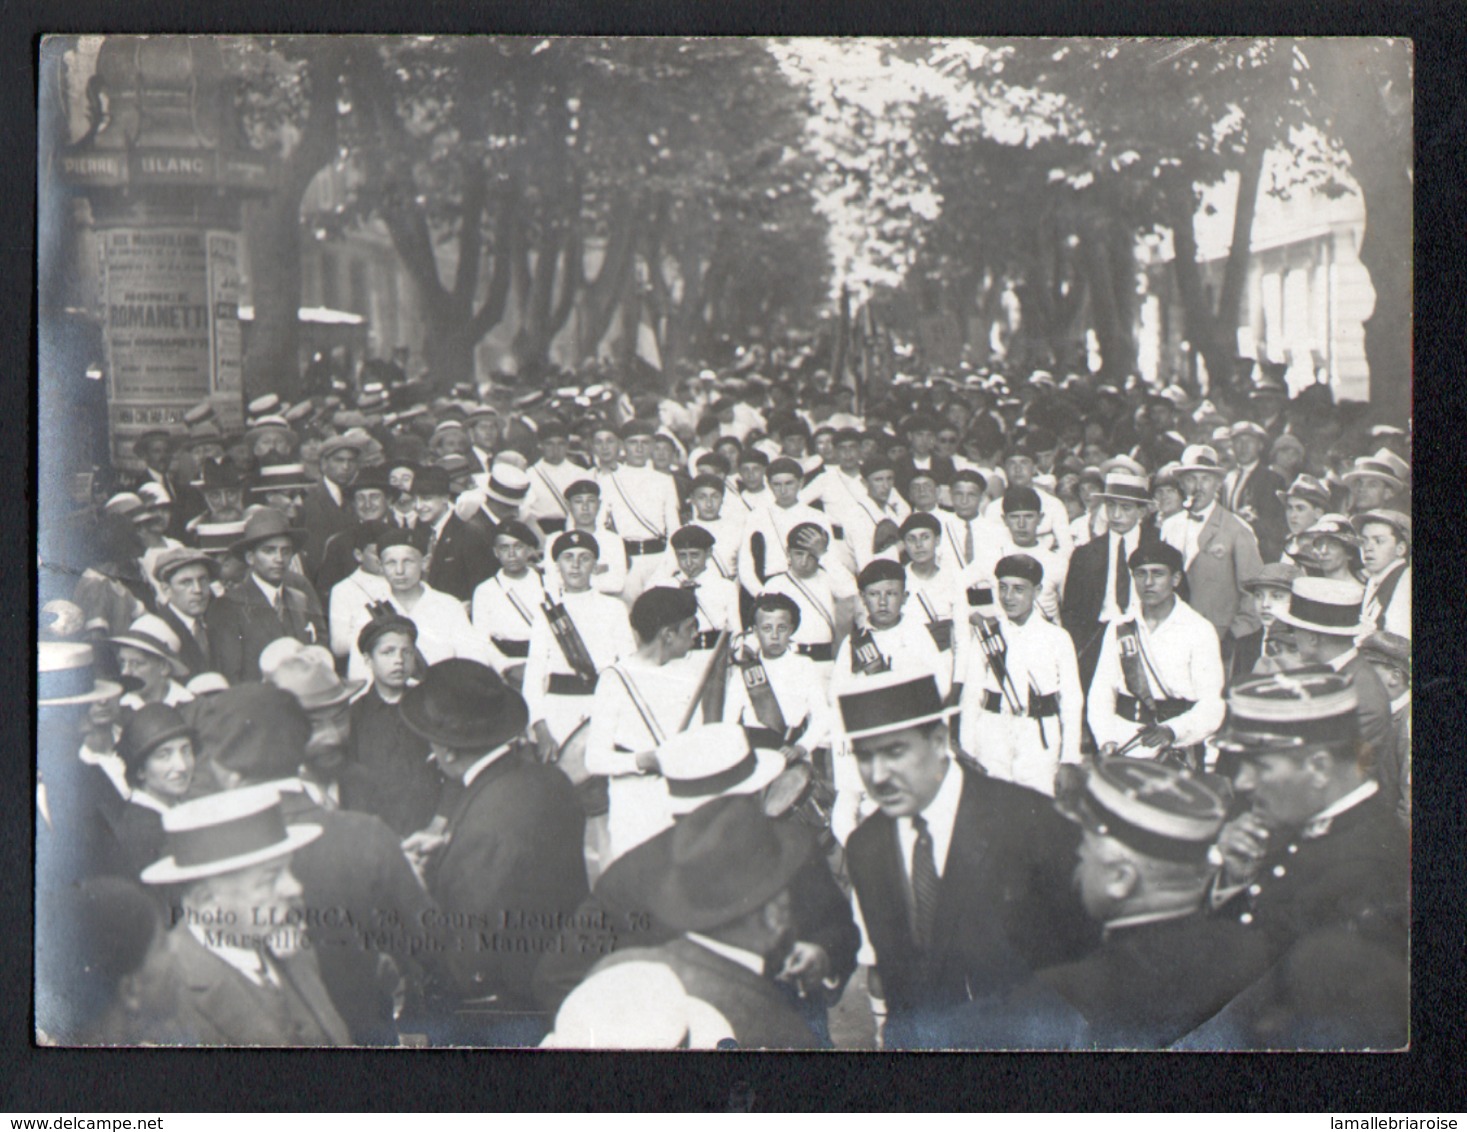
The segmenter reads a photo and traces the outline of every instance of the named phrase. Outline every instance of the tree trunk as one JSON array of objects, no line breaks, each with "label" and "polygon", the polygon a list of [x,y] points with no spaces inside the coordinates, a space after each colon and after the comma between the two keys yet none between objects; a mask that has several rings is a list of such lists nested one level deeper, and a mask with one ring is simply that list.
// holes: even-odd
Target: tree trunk
[{"label": "tree trunk", "polygon": [[243,363],[244,396],[246,400],[271,391],[292,399],[299,393],[300,378],[298,310],[301,304],[301,204],[307,187],[334,155],[337,143],[337,110],[345,48],[327,43],[315,48],[308,60],[309,95],[306,121],[296,148],[280,163],[280,187],[263,200],[245,206],[244,235],[250,250],[254,318]]}]

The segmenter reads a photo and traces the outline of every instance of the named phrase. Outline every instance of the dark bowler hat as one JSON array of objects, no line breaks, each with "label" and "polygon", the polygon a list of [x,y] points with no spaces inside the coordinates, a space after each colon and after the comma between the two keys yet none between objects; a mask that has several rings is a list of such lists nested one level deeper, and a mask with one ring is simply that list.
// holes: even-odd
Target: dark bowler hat
[{"label": "dark bowler hat", "polygon": [[1340,675],[1326,665],[1312,665],[1242,681],[1227,693],[1227,719],[1216,743],[1221,751],[1246,757],[1274,754],[1306,753],[1322,743],[1333,746],[1353,743],[1359,738],[1358,697],[1351,677]]},{"label": "dark bowler hat", "polygon": [[632,890],[646,892],[649,911],[675,931],[701,931],[727,925],[757,910],[783,891],[811,854],[815,841],[808,829],[795,822],[777,822],[765,816],[756,795],[734,795],[716,798],[678,820],[661,853],[633,859]]},{"label": "dark bowler hat", "polygon": [[234,872],[288,855],[322,835],[322,826],[313,824],[289,825],[285,822],[278,791],[268,784],[217,793],[178,805],[162,815],[169,855],[145,869],[139,878],[146,884],[171,884]]},{"label": "dark bowler hat", "polygon": [[890,673],[860,683],[857,691],[838,696],[843,729],[846,737],[853,740],[890,732],[905,730],[945,719],[957,709],[945,706],[934,676],[926,675],[913,679]]},{"label": "dark bowler hat", "polygon": [[402,720],[410,729],[428,741],[457,750],[488,753],[521,736],[530,720],[523,696],[505,684],[493,669],[472,660],[453,658],[430,666],[419,684],[405,693],[399,707]]},{"label": "dark bowler hat", "polygon": [[360,469],[347,491],[353,494],[366,490],[380,490],[390,497],[395,497],[399,492],[392,486],[389,479],[390,469],[385,465],[375,465]]},{"label": "dark bowler hat", "polygon": [[1132,552],[1127,561],[1129,570],[1134,571],[1146,565],[1160,565],[1175,573],[1185,573],[1185,563],[1182,553],[1169,543],[1154,538],[1141,540],[1136,550]]},{"label": "dark bowler hat", "polygon": [[1226,816],[1225,800],[1197,777],[1176,768],[1148,760],[1123,757],[1103,758],[1071,780],[1073,785],[1057,793],[1055,805],[1060,812],[1093,833],[1118,840],[1146,856],[1177,862],[1204,862]]},{"label": "dark bowler hat", "polygon": [[245,478],[243,472],[230,460],[226,458],[217,460],[205,460],[202,465],[200,478],[192,483],[206,491],[215,490],[239,489],[244,486]]},{"label": "dark bowler hat", "polygon": [[452,496],[449,472],[445,469],[435,465],[425,465],[417,470],[413,483],[413,492],[417,497],[434,496]]},{"label": "dark bowler hat", "polygon": [[1043,581],[1043,568],[1039,561],[1030,555],[1021,553],[1003,556],[994,567],[994,579],[1015,578],[1026,581],[1038,587]]},{"label": "dark bowler hat", "polygon": [[125,764],[130,778],[140,769],[149,755],[164,743],[185,736],[197,744],[197,737],[193,729],[176,708],[160,703],[150,703],[132,712],[124,726],[117,743],[117,752]]},{"label": "dark bowler hat", "polygon": [[242,535],[230,548],[231,553],[242,555],[263,541],[278,537],[288,537],[298,549],[306,534],[303,529],[291,526],[288,518],[283,512],[275,508],[263,507],[251,514],[244,522]]},{"label": "dark bowler hat", "polygon": [[696,598],[691,590],[682,587],[654,586],[643,592],[636,600],[630,612],[630,622],[638,637],[644,641],[649,641],[662,629],[678,625],[696,616],[697,610]]},{"label": "dark bowler hat", "polygon": [[191,708],[199,754],[255,783],[297,775],[312,729],[311,721],[296,697],[283,689],[263,683],[243,683],[195,701]]},{"label": "dark bowler hat", "polygon": [[551,547],[551,560],[557,559],[563,554],[572,550],[587,550],[594,556],[599,557],[599,546],[595,537],[590,533],[579,530],[571,530],[563,533],[556,538]]},{"label": "dark bowler hat", "polygon": [[714,536],[704,527],[693,525],[688,525],[679,529],[671,536],[670,543],[674,550],[683,550],[687,549],[707,551],[711,550],[715,543]]}]

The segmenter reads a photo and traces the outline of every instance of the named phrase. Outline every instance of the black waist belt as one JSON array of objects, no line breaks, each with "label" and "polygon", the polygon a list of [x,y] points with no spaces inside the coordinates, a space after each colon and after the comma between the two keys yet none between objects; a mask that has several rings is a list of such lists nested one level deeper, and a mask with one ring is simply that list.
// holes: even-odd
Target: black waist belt
[{"label": "black waist belt", "polygon": [[[1058,693],[1030,694],[1027,717],[1038,719],[1058,716],[1059,712]],[[985,689],[983,699],[983,707],[985,711],[997,714],[1002,713],[1006,701],[1001,693]]]},{"label": "black waist belt", "polygon": [[832,524],[832,534],[834,540],[844,540],[844,527],[838,524]]},{"label": "black waist belt", "polygon": [[589,696],[594,694],[596,682],[577,675],[561,674],[550,674],[548,682],[547,694],[570,696]]},{"label": "black waist belt", "polygon": [[832,643],[819,643],[815,644],[799,644],[795,646],[796,652],[813,660],[820,661],[832,661],[834,657],[834,648]]},{"label": "black waist belt", "polygon": [[697,634],[694,639],[692,646],[692,650],[705,650],[714,648],[716,644],[719,634],[719,630],[708,630]]},{"label": "black waist belt", "polygon": [[628,539],[623,540],[626,553],[630,556],[639,556],[660,553],[666,549],[667,543],[665,538],[654,538],[647,540],[640,541]]},{"label": "black waist belt", "polygon": [[508,657],[524,659],[528,656],[529,640],[516,640],[497,637],[491,637],[492,642],[501,653]]},{"label": "black waist belt", "polygon": [[[1195,706],[1195,702],[1181,699],[1160,699],[1155,702],[1157,722],[1163,722],[1178,717]],[[1116,698],[1116,714],[1132,722],[1143,723],[1144,704],[1132,696],[1117,693]]]},{"label": "black waist belt", "polygon": [[751,748],[777,750],[788,744],[794,744],[803,736],[808,726],[808,719],[790,732],[788,737],[774,729],[760,726],[743,728]]}]

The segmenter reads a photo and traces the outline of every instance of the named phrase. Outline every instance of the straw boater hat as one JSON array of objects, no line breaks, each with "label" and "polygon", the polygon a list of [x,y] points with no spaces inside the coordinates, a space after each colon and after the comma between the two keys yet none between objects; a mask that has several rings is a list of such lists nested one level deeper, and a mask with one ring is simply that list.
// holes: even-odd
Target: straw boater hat
[{"label": "straw boater hat", "polygon": [[722,794],[757,794],[786,768],[785,760],[775,752],[751,749],[746,731],[737,724],[721,722],[692,728],[670,737],[658,750],[658,763],[665,783],[668,812],[674,816],[688,813]]},{"label": "straw boater hat", "polygon": [[188,677],[188,670],[180,658],[182,645],[177,635],[167,623],[155,614],[146,614],[133,622],[126,632],[108,638],[114,646],[129,647],[146,653],[167,662],[173,677],[181,679]]},{"label": "straw boater hat", "polygon": [[1226,471],[1221,465],[1215,449],[1208,445],[1189,445],[1183,450],[1178,469],[1180,473],[1203,472],[1222,476]]},{"label": "straw boater hat", "polygon": [[1361,623],[1364,588],[1359,584],[1351,581],[1303,576],[1292,582],[1289,610],[1278,613],[1278,619],[1299,628],[1328,635],[1356,637],[1372,631],[1375,626]]},{"label": "straw boater hat", "polygon": [[245,532],[246,524],[245,520],[241,519],[228,522],[200,523],[194,527],[194,533],[201,551],[206,555],[221,556],[232,553],[233,549]]},{"label": "straw boater hat", "polygon": [[91,644],[57,641],[39,641],[37,657],[37,705],[44,707],[60,707],[95,703],[118,697],[130,687],[135,688],[140,683],[134,679],[123,681],[97,679],[94,652]]},{"label": "straw boater hat", "polygon": [[272,492],[305,491],[315,486],[315,480],[309,476],[303,464],[299,463],[281,463],[261,466],[257,472],[255,480],[250,489],[252,494],[263,495]]},{"label": "straw boater hat", "polygon": [[1098,498],[1147,506],[1152,503],[1149,481],[1145,475],[1137,475],[1123,470],[1114,470],[1105,477],[1102,490],[1098,493]]},{"label": "straw boater hat", "polygon": [[167,837],[168,855],[142,871],[140,878],[146,884],[167,884],[185,882],[234,872],[286,856],[321,836],[322,826],[314,824],[286,825],[277,790],[268,784],[225,791],[183,803],[167,811],[161,820]]},{"label": "straw boater hat", "polygon": [[929,674],[914,679],[888,674],[861,682],[859,690],[838,697],[845,738],[853,740],[890,732],[905,730],[948,719],[957,709],[944,706],[935,678]]},{"label": "straw boater hat", "polygon": [[529,490],[529,477],[525,471],[503,461],[495,461],[489,479],[484,491],[487,497],[506,506],[516,507],[523,503]]}]

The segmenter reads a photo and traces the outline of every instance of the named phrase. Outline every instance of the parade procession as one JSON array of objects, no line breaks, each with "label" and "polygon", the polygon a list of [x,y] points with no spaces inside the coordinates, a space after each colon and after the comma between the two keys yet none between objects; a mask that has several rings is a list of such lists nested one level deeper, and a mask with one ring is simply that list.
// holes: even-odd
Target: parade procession
[{"label": "parade procession", "polygon": [[41,45],[35,815],[35,1040],[43,1045],[773,1050],[1395,1050],[1410,1046],[1412,551],[1410,45],[1377,40],[816,40],[67,36]]}]

